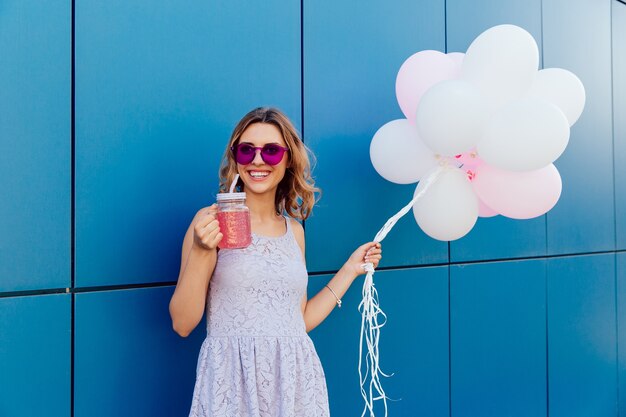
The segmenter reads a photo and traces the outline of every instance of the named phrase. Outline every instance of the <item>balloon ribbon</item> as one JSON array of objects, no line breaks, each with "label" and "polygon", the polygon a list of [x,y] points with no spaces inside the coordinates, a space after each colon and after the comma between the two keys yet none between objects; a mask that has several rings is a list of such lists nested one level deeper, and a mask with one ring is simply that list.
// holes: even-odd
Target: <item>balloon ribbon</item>
[{"label": "balloon ribbon", "polygon": [[[359,351],[359,371],[361,394],[366,403],[361,417],[365,416],[368,410],[370,417],[374,417],[374,401],[382,399],[386,417],[388,413],[387,399],[380,380],[380,375],[387,377],[392,376],[386,374],[380,369],[379,358],[379,349],[380,329],[386,324],[386,315],[380,307],[378,298],[378,294],[373,281],[374,268],[372,263],[366,263],[361,266],[367,272],[362,291],[362,300],[358,307],[362,315]],[[375,236],[374,242],[381,242],[400,218],[404,216],[423,195],[434,181],[438,178],[446,167],[440,167],[423,180],[425,185],[404,208],[388,220]],[[363,345],[367,346],[367,354],[363,362]],[[366,392],[365,386],[369,375],[369,388]],[[383,317],[383,321],[379,323],[379,316]],[[365,367],[365,377],[362,371]]]}]

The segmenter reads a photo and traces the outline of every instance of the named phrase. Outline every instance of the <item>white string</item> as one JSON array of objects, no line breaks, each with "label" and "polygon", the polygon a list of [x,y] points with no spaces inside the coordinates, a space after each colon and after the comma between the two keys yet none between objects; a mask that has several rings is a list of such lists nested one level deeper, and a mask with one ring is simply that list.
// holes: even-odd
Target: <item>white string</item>
[{"label": "white string", "polygon": [[[373,281],[374,268],[372,263],[366,263],[361,266],[367,272],[362,291],[362,300],[358,307],[362,316],[359,346],[359,373],[361,392],[365,405],[361,417],[365,416],[368,410],[370,417],[375,417],[374,410],[374,401],[383,399],[385,417],[388,415],[387,399],[380,380],[380,375],[386,377],[393,376],[384,373],[380,368],[378,347],[380,335],[380,329],[385,325],[387,317],[379,305],[378,294]],[[445,164],[431,173],[424,181],[424,186],[405,207],[388,220],[375,236],[374,242],[381,242],[396,223],[403,216],[411,209],[418,199],[422,197],[427,190],[445,169]],[[365,375],[362,374],[363,362],[363,348],[364,342],[367,347],[367,354],[365,358]],[[369,375],[369,386],[367,392],[364,387],[367,381]],[[379,315],[384,319],[379,324]]]}]

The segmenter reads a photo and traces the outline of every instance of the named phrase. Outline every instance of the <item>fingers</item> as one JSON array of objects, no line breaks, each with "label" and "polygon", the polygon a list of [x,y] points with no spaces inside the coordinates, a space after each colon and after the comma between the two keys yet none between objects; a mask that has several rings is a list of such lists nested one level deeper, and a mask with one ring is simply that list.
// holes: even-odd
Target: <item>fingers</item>
[{"label": "fingers", "polygon": [[208,215],[201,216],[198,220],[195,225],[196,230],[206,228],[212,223],[216,221],[218,225],[219,224],[215,216],[211,214],[206,214]]},{"label": "fingers", "polygon": [[382,255],[378,254],[380,255],[371,255],[367,256],[364,258],[366,262],[372,262],[370,263],[378,262],[382,259]]},{"label": "fingers", "polygon": [[376,242],[368,242],[366,243],[361,245],[357,250],[370,250],[376,247],[380,248],[381,247],[380,243]]},{"label": "fingers", "polygon": [[366,252],[366,256],[368,255],[381,254],[382,252],[381,243],[371,242],[369,247]]},{"label": "fingers", "polygon": [[194,226],[195,241],[205,248],[212,249],[216,248],[219,243],[222,239],[223,235],[220,231],[219,221],[217,219],[217,205],[213,204],[212,206],[205,208]]},{"label": "fingers", "polygon": [[207,244],[210,248],[216,248],[221,241],[223,237],[222,233],[218,231],[216,231],[215,236],[211,235]]},{"label": "fingers", "polygon": [[202,215],[198,220],[196,224],[197,225],[202,228],[207,227],[207,225],[217,218],[217,206],[218,205],[214,204],[211,206],[206,208],[202,211]]},{"label": "fingers", "polygon": [[219,223],[215,220],[209,224],[202,232],[202,235],[210,238],[214,238],[220,231]]},{"label": "fingers", "polygon": [[371,263],[374,265],[375,269],[382,258],[382,248],[380,242],[370,242],[370,247],[366,252],[364,258],[365,262]]},{"label": "fingers", "polygon": [[215,249],[222,239],[224,235],[220,231],[219,226],[209,229],[208,227],[202,230],[197,236],[199,243],[203,246],[209,249]]}]

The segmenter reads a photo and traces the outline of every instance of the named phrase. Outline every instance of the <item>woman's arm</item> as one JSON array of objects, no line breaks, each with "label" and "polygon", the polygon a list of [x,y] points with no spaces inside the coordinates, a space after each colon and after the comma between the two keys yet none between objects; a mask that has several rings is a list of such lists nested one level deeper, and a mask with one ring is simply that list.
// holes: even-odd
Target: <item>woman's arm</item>
[{"label": "woman's arm", "polygon": [[[371,262],[376,269],[382,256],[382,251],[380,243],[368,242],[357,249],[332,279],[327,284],[336,294],[341,299],[358,276],[366,272],[361,266],[364,263]],[[303,298],[301,306],[306,327],[307,333],[316,327],[327,317],[337,304],[337,300],[333,294],[328,288],[325,287],[313,297],[307,301],[306,293]],[[293,222],[297,225],[293,227],[295,237],[301,248],[303,255],[303,260],[305,254],[304,231],[300,224],[295,221]]]},{"label": "woman's arm", "polygon": [[222,237],[215,219],[215,206],[200,209],[189,226],[183,241],[180,272],[176,288],[170,302],[169,307],[173,328],[180,336],[185,337],[189,335],[201,320],[205,309],[208,286],[217,261],[217,245]]}]

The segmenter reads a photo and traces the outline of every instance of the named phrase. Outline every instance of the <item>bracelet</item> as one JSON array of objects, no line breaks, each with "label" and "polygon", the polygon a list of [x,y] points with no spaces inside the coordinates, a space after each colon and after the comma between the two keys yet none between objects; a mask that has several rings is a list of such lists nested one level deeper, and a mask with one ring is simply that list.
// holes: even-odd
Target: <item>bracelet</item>
[{"label": "bracelet", "polygon": [[326,286],[332,293],[335,297],[338,308],[341,308],[342,302],[341,300],[333,290],[327,285]]}]

